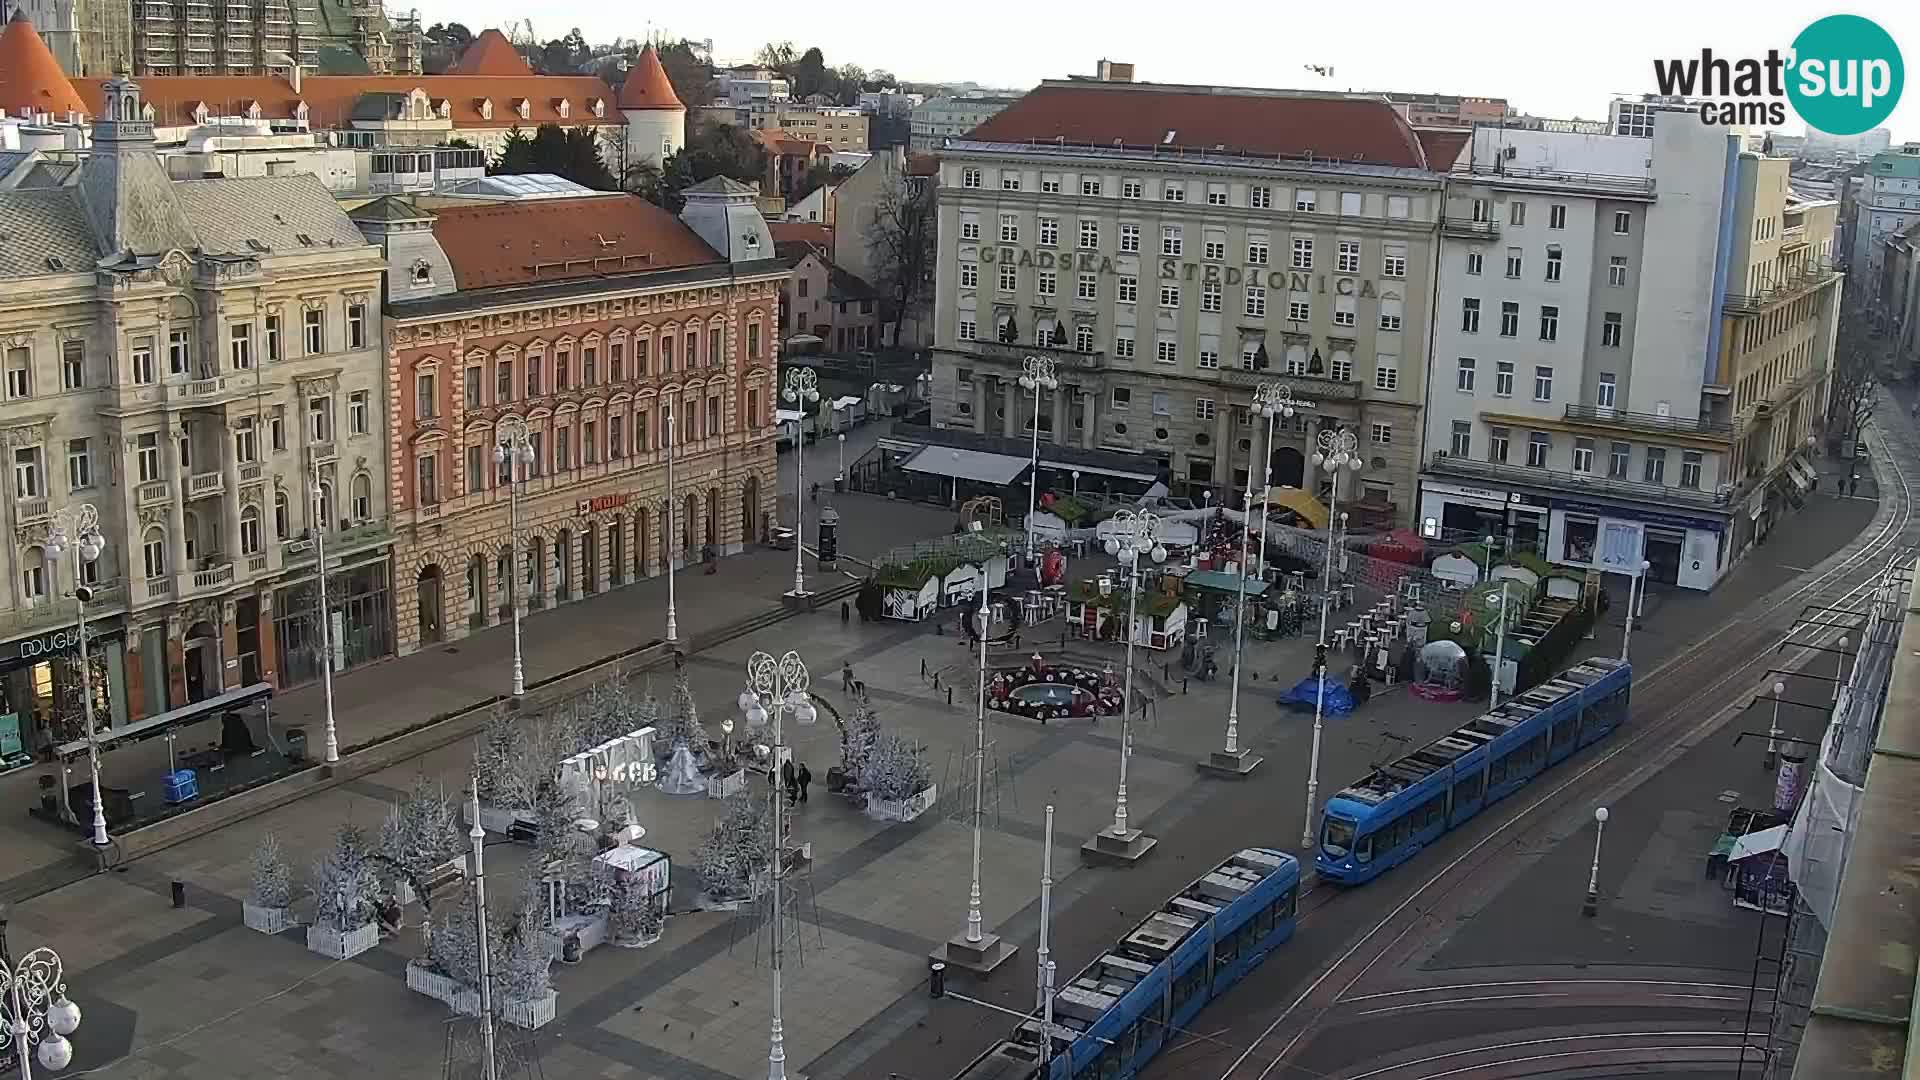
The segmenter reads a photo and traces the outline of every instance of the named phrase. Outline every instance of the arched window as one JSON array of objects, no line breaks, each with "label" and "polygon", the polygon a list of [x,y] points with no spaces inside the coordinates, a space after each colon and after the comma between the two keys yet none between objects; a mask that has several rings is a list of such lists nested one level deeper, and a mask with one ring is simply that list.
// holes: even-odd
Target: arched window
[{"label": "arched window", "polygon": [[48,591],[47,569],[45,551],[40,547],[34,547],[29,549],[22,560],[22,586],[25,597],[31,603],[45,599]]},{"label": "arched window", "polygon": [[168,572],[167,541],[164,531],[158,526],[153,526],[146,532],[143,541],[143,557],[145,576],[149,579],[163,578]]},{"label": "arched window", "polygon": [[284,490],[276,490],[274,497],[274,523],[276,540],[285,541],[290,537],[292,529],[288,496]]},{"label": "arched window", "polygon": [[240,539],[242,554],[250,556],[260,554],[263,548],[260,509],[255,505],[250,504],[242,509],[240,516]]},{"label": "arched window", "polygon": [[351,487],[351,515],[356,522],[370,521],[372,517],[372,487],[370,475],[362,471],[353,477]]},{"label": "arched window", "polygon": [[198,557],[200,526],[199,516],[196,512],[189,510],[184,513],[183,518],[185,550],[185,557],[190,567]]}]

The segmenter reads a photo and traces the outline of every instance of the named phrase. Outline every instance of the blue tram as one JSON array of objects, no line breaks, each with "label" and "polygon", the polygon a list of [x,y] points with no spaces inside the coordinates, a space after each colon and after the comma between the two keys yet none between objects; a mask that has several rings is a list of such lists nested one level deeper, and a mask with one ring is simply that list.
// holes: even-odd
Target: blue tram
[{"label": "blue tram", "polygon": [[1136,1075],[1164,1046],[1170,1034],[1184,1029],[1204,1005],[1250,972],[1293,933],[1300,873],[1299,861],[1285,852],[1261,847],[1241,850],[1177,894],[1055,992],[1051,1065],[1042,1067],[1042,1020],[1034,1016],[972,1063],[955,1080],[1126,1080]]},{"label": "blue tram", "polygon": [[1457,827],[1494,802],[1520,789],[1541,771],[1611,733],[1627,716],[1632,673],[1628,662],[1594,657],[1507,701],[1450,734],[1379,769],[1333,796],[1325,807],[1315,868],[1322,878],[1345,886],[1363,883],[1406,861],[1449,829]]}]

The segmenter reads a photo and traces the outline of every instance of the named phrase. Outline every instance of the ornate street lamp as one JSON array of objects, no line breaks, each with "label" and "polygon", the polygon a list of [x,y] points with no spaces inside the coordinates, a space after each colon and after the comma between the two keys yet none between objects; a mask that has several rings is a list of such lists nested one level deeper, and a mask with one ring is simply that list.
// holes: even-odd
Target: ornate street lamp
[{"label": "ornate street lamp", "polygon": [[786,1080],[782,1008],[782,976],[784,945],[784,911],[782,897],[784,870],[784,816],[780,772],[786,756],[781,716],[791,710],[797,723],[809,725],[817,721],[817,712],[809,697],[810,675],[801,656],[790,650],[777,660],[770,653],[755,651],[747,661],[747,690],[754,699],[746,712],[750,730],[771,719],[773,744],[769,765],[772,820],[770,874],[771,965],[772,977],[768,1080]]},{"label": "ornate street lamp", "polygon": [[92,590],[85,584],[86,567],[93,565],[105,551],[105,541],[98,527],[99,515],[96,507],[88,502],[66,506],[55,514],[45,547],[54,564],[47,569],[57,580],[59,559],[69,550],[73,556],[73,576],[77,615],[76,628],[81,679],[84,730],[88,745],[89,769],[93,803],[91,843],[102,849],[110,843],[104,813],[87,636],[86,604],[92,599]]},{"label": "ornate street lamp", "polygon": [[802,562],[804,547],[804,476],[805,424],[809,405],[820,400],[817,376],[810,368],[790,368],[785,377],[783,398],[794,405],[800,415],[796,418],[795,458],[796,464],[795,583],[791,595],[797,598],[808,596],[805,586]]},{"label": "ornate street lamp", "polygon": [[1122,510],[1107,522],[1105,551],[1126,565],[1129,587],[1128,617],[1124,630],[1126,636],[1125,671],[1123,686],[1118,784],[1113,825],[1095,837],[1090,846],[1097,852],[1120,856],[1131,863],[1142,856],[1157,842],[1128,824],[1127,768],[1131,750],[1130,721],[1133,703],[1134,649],[1136,640],[1137,602],[1141,590],[1140,563],[1143,557],[1156,564],[1166,561],[1167,551],[1156,539],[1160,518],[1150,512]]},{"label": "ornate street lamp", "polygon": [[1026,527],[1028,544],[1027,557],[1030,566],[1037,562],[1037,534],[1033,525],[1037,506],[1038,449],[1039,441],[1039,416],[1042,391],[1054,391],[1059,385],[1057,377],[1057,360],[1028,355],[1023,361],[1023,372],[1019,379],[1020,385],[1034,394],[1032,426],[1030,473],[1030,496]]},{"label": "ornate street lamp", "polygon": [[[1250,410],[1254,415],[1267,418],[1267,433],[1266,452],[1260,474],[1263,479],[1260,518],[1261,525],[1259,550],[1256,562],[1258,575],[1264,576],[1265,560],[1267,549],[1267,527],[1272,481],[1271,462],[1277,424],[1282,419],[1290,419],[1307,404],[1294,398],[1288,385],[1280,382],[1268,382],[1257,385]],[[1250,482],[1255,470],[1249,468]]]},{"label": "ornate street lamp", "polygon": [[507,581],[511,610],[513,639],[512,694],[517,701],[525,696],[525,679],[522,646],[522,600],[519,580],[522,570],[521,516],[519,506],[519,491],[529,474],[535,458],[525,420],[517,416],[507,416],[497,424],[498,441],[494,449],[494,462],[508,467],[510,547],[512,554]]},{"label": "ornate street lamp", "polygon": [[1358,451],[1358,440],[1353,432],[1343,429],[1323,429],[1317,436],[1317,449],[1311,459],[1312,465],[1330,474],[1332,487],[1329,509],[1327,549],[1324,562],[1323,583],[1315,665],[1317,679],[1314,722],[1309,767],[1302,847],[1311,848],[1314,842],[1319,760],[1323,735],[1328,617],[1331,604],[1331,576],[1334,546],[1334,528],[1337,521],[1341,471],[1358,472],[1363,466]]}]

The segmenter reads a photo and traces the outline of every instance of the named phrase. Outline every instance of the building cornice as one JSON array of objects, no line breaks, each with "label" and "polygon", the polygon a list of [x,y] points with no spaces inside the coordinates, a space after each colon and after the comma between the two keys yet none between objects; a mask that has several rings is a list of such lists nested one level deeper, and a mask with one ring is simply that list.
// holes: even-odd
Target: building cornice
[{"label": "building cornice", "polygon": [[388,320],[397,325],[443,321],[448,318],[506,314],[559,305],[632,298],[693,288],[705,288],[781,281],[791,275],[783,260],[768,259],[736,266],[722,265],[576,279],[468,291],[417,300],[389,302],[387,309]]},{"label": "building cornice", "polygon": [[1281,159],[1217,151],[1170,150],[1160,154],[1134,148],[1052,143],[999,143],[950,138],[939,151],[940,160],[993,162],[1013,158],[1033,161],[1098,162],[1106,166],[1189,173],[1204,170],[1224,175],[1366,179],[1438,191],[1446,185],[1446,176],[1422,169],[1328,160]]}]

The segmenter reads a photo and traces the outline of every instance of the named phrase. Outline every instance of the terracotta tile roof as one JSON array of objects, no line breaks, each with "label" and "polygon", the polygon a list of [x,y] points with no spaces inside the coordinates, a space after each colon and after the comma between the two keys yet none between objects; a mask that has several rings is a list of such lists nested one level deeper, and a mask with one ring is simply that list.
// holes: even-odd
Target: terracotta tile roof
[{"label": "terracotta tile roof", "polygon": [[438,208],[433,232],[454,267],[457,286],[463,290],[724,263],[723,259],[679,219],[635,195],[615,195]]},{"label": "terracotta tile roof", "polygon": [[824,249],[830,249],[832,245],[832,230],[830,226],[815,222],[792,221],[788,222],[769,222],[768,227],[776,246],[788,243],[803,243]]},{"label": "terracotta tile roof", "polygon": [[653,45],[645,46],[620,87],[618,103],[620,108],[635,110],[684,110],[685,106],[677,96]]},{"label": "terracotta tile roof", "polygon": [[974,129],[968,139],[1015,143],[1064,139],[1069,143],[1226,150],[1258,155],[1312,156],[1328,159],[1358,160],[1378,165],[1426,168],[1425,156],[1411,128],[1385,99],[1274,91],[1246,91],[1226,88],[1048,81]]},{"label": "terracotta tile roof", "polygon": [[[169,127],[192,126],[195,107],[204,103],[212,115],[244,115],[250,104],[258,102],[264,119],[292,119],[300,102],[308,106],[310,128],[321,130],[347,127],[363,94],[407,94],[419,88],[436,109],[444,99],[454,128],[533,128],[545,123],[580,126],[621,123],[612,91],[600,78],[589,76],[455,76],[398,75],[394,76],[308,76],[297,94],[286,79],[275,76],[150,76],[138,80],[143,99],[155,109],[155,125]],[[98,114],[103,103],[105,79],[85,78],[72,81],[89,114]],[[517,114],[516,103],[524,98],[529,112],[524,120]],[[591,107],[595,100],[602,102],[605,116],[595,117]],[[491,119],[482,113],[482,101],[492,103]],[[559,101],[568,102],[569,115],[560,115]]]},{"label": "terracotta tile roof", "polygon": [[1423,149],[1430,167],[1437,172],[1449,172],[1472,137],[1472,129],[1422,127],[1414,130]]},{"label": "terracotta tile roof", "polygon": [[479,76],[525,76],[534,74],[532,69],[502,32],[497,29],[488,29],[481,32],[448,70],[448,75]]},{"label": "terracotta tile roof", "polygon": [[831,149],[813,141],[786,136],[777,131],[765,129],[753,129],[752,134],[756,141],[770,154],[811,157],[824,153],[831,154]]},{"label": "terracotta tile roof", "polygon": [[22,10],[17,8],[0,35],[0,111],[17,118],[23,109],[56,115],[87,111],[81,98]]}]

